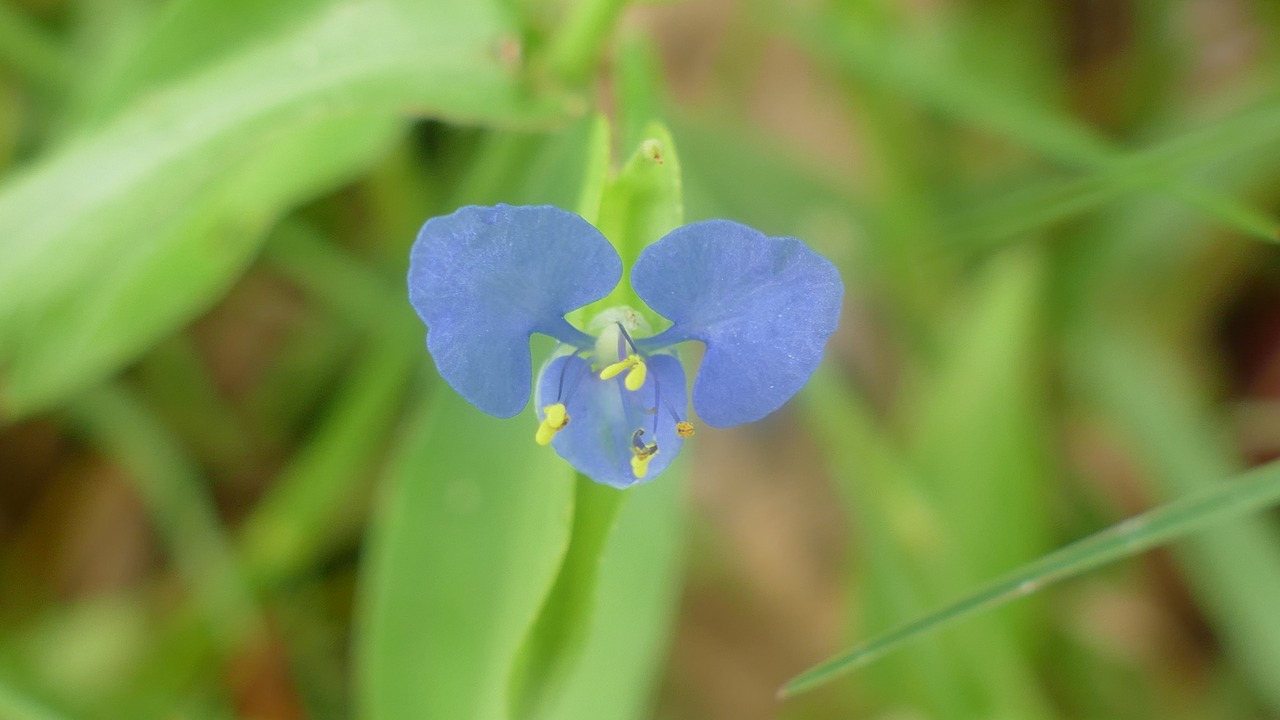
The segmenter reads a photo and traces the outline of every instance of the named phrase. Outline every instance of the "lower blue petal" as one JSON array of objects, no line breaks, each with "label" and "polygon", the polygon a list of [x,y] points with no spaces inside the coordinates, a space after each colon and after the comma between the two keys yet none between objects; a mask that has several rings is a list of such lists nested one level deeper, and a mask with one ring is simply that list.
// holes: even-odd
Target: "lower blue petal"
[{"label": "lower blue petal", "polygon": [[704,341],[707,349],[693,387],[693,401],[699,417],[711,426],[725,427],[760,419],[780,407],[804,385],[821,360],[827,340],[837,326],[844,290],[836,267],[796,238],[767,236],[746,226],[722,219],[684,225],[645,249],[631,272],[634,290],[652,309],[673,322],[671,329],[639,343],[650,350],[686,340]]},{"label": "lower blue petal", "polygon": [[425,222],[413,247],[408,278],[410,301],[428,328],[427,346],[442,377],[462,396],[482,411],[501,417],[515,416],[527,403],[530,391],[531,363],[529,336],[536,331],[570,343],[589,344],[591,339],[565,322],[565,314],[607,295],[621,277],[621,262],[615,250],[597,229],[577,215],[551,206],[516,207],[500,205],[493,207],[469,206]]},{"label": "lower blue petal", "polygon": [[[678,359],[662,353],[648,358],[648,378],[637,391],[625,390],[622,376],[603,381],[591,369],[589,361],[575,355],[555,357],[546,363],[539,375],[536,405],[540,420],[543,414],[542,408],[557,401],[565,403],[570,422],[554,437],[551,447],[577,470],[597,482],[620,488],[651,480],[667,468],[680,452],[685,441],[676,432],[676,419],[671,412],[683,414],[687,405],[684,370]],[[631,468],[633,432],[644,429],[643,442],[658,442],[658,453],[650,460],[646,477],[637,480]],[[660,390],[660,400],[654,395]]]}]

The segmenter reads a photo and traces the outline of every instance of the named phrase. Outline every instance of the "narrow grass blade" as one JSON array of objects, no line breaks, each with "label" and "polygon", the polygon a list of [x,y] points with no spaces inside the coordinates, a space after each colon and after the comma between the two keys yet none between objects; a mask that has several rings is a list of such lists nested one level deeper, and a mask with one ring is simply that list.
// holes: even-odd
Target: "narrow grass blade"
[{"label": "narrow grass blade", "polygon": [[83,394],[67,411],[74,426],[129,473],[135,488],[147,506],[157,530],[170,555],[176,573],[182,578],[203,614],[211,634],[225,651],[232,651],[265,626],[255,599],[241,576],[234,552],[202,478],[173,440],[169,433],[128,390],[117,384],[107,384]]},{"label": "narrow grass blade", "polygon": [[1186,178],[1157,173],[1130,173],[1123,166],[1123,151],[1084,123],[990,82],[980,68],[970,67],[938,53],[934,45],[906,36],[873,32],[858,21],[820,22],[797,14],[781,21],[799,36],[807,38],[814,54],[851,75],[888,89],[933,112],[992,133],[1035,152],[1055,164],[1111,176],[1125,176],[1120,191],[1151,190],[1179,199],[1208,216],[1259,240],[1275,241],[1276,219],[1210,187],[1201,187]]},{"label": "narrow grass blade", "polygon": [[311,566],[337,543],[357,533],[359,510],[368,504],[367,491],[362,480],[376,468],[386,437],[393,431],[407,389],[421,355],[417,345],[398,338],[382,338],[367,349],[305,447],[297,453],[244,524],[238,543],[246,572],[255,582],[280,580]]},{"label": "narrow grass blade", "polygon": [[980,611],[990,610],[1012,600],[1026,596],[1056,582],[1180,538],[1219,521],[1257,511],[1280,503],[1280,462],[1273,462],[1212,489],[1176,500],[1126,520],[1047,555],[932,614],[910,623],[817,665],[792,679],[780,689],[779,696],[784,698],[812,689],[868,664],[905,643]]},{"label": "narrow grass blade", "polygon": [[[971,242],[992,243],[1008,241],[1045,226],[1098,208],[1143,188],[1161,178],[1180,177],[1198,173],[1226,158],[1252,153],[1265,153],[1280,140],[1280,102],[1272,100],[1249,110],[1146,148],[1125,154],[1088,175],[1002,191],[986,202],[967,203],[952,220],[951,231]],[[1206,214],[1259,239],[1275,241],[1278,227],[1276,219],[1224,194],[1205,195],[1202,190],[1186,185],[1171,192]]]}]

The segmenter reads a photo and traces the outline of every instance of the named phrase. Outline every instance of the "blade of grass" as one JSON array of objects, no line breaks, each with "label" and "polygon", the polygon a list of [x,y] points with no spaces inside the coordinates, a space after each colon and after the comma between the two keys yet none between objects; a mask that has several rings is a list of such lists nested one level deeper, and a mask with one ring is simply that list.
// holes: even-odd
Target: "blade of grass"
[{"label": "blade of grass", "polygon": [[[928,418],[909,455],[878,424],[855,390],[834,372],[823,369],[812,378],[804,394],[806,409],[834,473],[849,496],[849,512],[860,535],[855,545],[864,560],[854,577],[864,627],[893,627],[923,613],[981,579],[1032,556],[1041,544],[1034,531],[1039,480],[1044,473],[1029,435],[1037,432],[1034,372],[1036,364],[1039,271],[1033,255],[1011,255],[984,276],[981,290],[961,305],[942,354],[944,371],[929,374],[919,389],[915,412]],[[909,648],[867,677],[867,684],[898,703],[921,707],[934,717],[1051,717],[1050,704],[1029,670],[1031,616],[1003,613],[931,638],[930,643]],[[989,531],[992,516],[1029,516],[1010,526],[1010,548],[991,549],[987,538],[975,541],[975,521]],[[965,407],[962,422],[990,431],[987,438],[956,430],[949,415]],[[955,477],[937,477],[939,466],[954,470]],[[1011,490],[1017,476],[1028,487]],[[972,486],[969,492],[982,498],[965,498],[963,486]]]},{"label": "blade of grass", "polygon": [[1240,475],[1236,479],[1168,503],[1126,520],[1044,556],[931,614],[871,640],[864,644],[821,663],[798,675],[780,688],[779,695],[784,698],[815,688],[866,665],[909,642],[964,618],[1031,594],[1051,584],[1181,538],[1216,523],[1262,510],[1280,503],[1280,462],[1274,462]]},{"label": "blade of grass", "polygon": [[[855,611],[875,623],[879,617],[908,617],[928,610],[927,576],[920,570],[932,557],[940,522],[935,508],[927,502],[911,473],[907,457],[896,439],[888,435],[865,400],[838,374],[824,366],[813,376],[801,394],[806,421],[821,447],[858,536],[859,551],[853,570],[859,597]],[[967,695],[965,663],[954,661],[954,646],[939,642],[921,647],[905,648],[903,655],[869,679],[870,688],[899,697],[911,697],[938,717],[944,717],[957,698]]]},{"label": "blade of grass", "polygon": [[[1037,246],[1021,246],[999,254],[975,273],[963,295],[956,293],[953,313],[943,316],[947,330],[938,334],[937,363],[919,368],[907,406],[915,425],[910,433],[914,475],[938,515],[942,533],[921,572],[932,581],[931,601],[939,602],[1039,555],[1049,547],[1046,497],[1050,482],[1048,422],[1041,369],[1044,262]],[[1044,618],[1031,605],[986,616],[952,631],[977,682],[969,714],[1029,719],[1053,717],[1052,705],[1034,674],[1032,660],[1043,635]],[[898,612],[898,623],[913,616]]]},{"label": "blade of grass", "polygon": [[[1180,497],[1217,487],[1214,478],[1229,476],[1240,463],[1224,422],[1215,417],[1206,398],[1217,381],[1197,374],[1160,341],[1132,329],[1107,328],[1098,320],[1069,343],[1076,351],[1078,381],[1118,427],[1147,471],[1157,497]],[[1280,594],[1280,532],[1265,518],[1248,518],[1197,537],[1175,554],[1187,572],[1188,582],[1208,620],[1220,634],[1224,648],[1273,709],[1280,708],[1280,620],[1274,611]]]},{"label": "blade of grass", "polygon": [[77,427],[128,471],[172,557],[175,568],[202,609],[211,631],[228,650],[255,634],[263,624],[250,591],[241,577],[230,543],[222,527],[213,502],[195,468],[190,465],[165,428],[124,388],[110,383],[84,394],[67,411]]},{"label": "blade of grass", "polygon": [[192,336],[186,333],[178,333],[156,345],[139,364],[135,372],[135,387],[141,400],[153,409],[158,419],[170,428],[178,442],[188,449],[193,461],[214,469],[209,474],[215,477],[221,474],[217,470],[243,467],[249,455],[252,444],[249,433],[236,416],[229,402],[220,392]]},{"label": "blade of grass", "polygon": [[[1243,468],[1239,447],[1220,408],[1224,378],[1231,374],[1220,358],[1217,338],[1230,300],[1257,270],[1256,250],[1238,243],[1226,243],[1203,219],[1164,198],[1135,199],[1081,227],[1062,259],[1064,268],[1074,268],[1062,286],[1069,289],[1063,347],[1070,385],[1104,416],[1140,464],[1155,502],[1190,495]],[[1280,706],[1280,617],[1275,612],[1276,597],[1280,597],[1280,533],[1271,517],[1246,518],[1196,538],[1173,553],[1200,608],[1221,642],[1223,654],[1274,713]],[[1277,184],[1276,166],[1270,154],[1256,153],[1232,158],[1213,171],[1215,186],[1229,193],[1264,192]]]},{"label": "blade of grass", "polygon": [[550,52],[553,69],[560,78],[571,84],[582,84],[590,75],[622,11],[628,0],[586,0],[572,6],[573,10],[554,41]]},{"label": "blade of grass", "polygon": [[318,546],[333,533],[323,532],[360,503],[361,484],[354,480],[371,467],[400,410],[405,390],[421,357],[417,326],[406,303],[399,302],[388,283],[296,219],[285,220],[266,248],[269,261],[309,291],[317,302],[328,304],[343,319],[373,335],[373,341],[325,421],[280,476],[268,496],[258,504],[242,528],[239,545],[247,570],[256,582],[276,582],[306,566],[322,548]]},{"label": "blade of grass", "polygon": [[[909,38],[905,32],[875,32],[854,21],[826,22],[794,14],[783,19],[797,37],[806,38],[808,47],[843,71],[860,77],[963,123],[989,131],[1032,150],[1054,162],[1078,169],[1108,171],[1121,156],[1121,150],[1083,123],[1013,95],[985,79],[985,75],[941,55],[936,45]],[[1278,223],[1273,219],[1258,223],[1262,214],[1235,199],[1202,187],[1190,187],[1185,179],[1152,172],[1135,179],[1144,187],[1183,199],[1206,214],[1257,239],[1274,241]]]},{"label": "blade of grass", "polygon": [[309,566],[339,538],[357,534],[359,510],[367,505],[367,482],[360,482],[376,470],[378,455],[398,417],[406,389],[421,356],[417,343],[405,337],[378,340],[364,354],[318,429],[277,478],[268,495],[258,503],[240,531],[238,545],[247,572],[253,580],[288,578]]},{"label": "blade of grass", "polygon": [[[999,192],[990,202],[966,203],[949,224],[951,231],[970,242],[992,243],[1011,239],[1016,236],[1097,208],[1143,186],[1145,179],[1155,176],[1179,176],[1195,172],[1224,158],[1259,151],[1280,141],[1280,103],[1270,102],[1234,116],[1120,157],[1103,169],[1082,177],[1046,182]],[[1277,227],[1276,219],[1233,200],[1208,214],[1235,218],[1232,223],[1259,238],[1274,240]],[[1221,201],[1225,196],[1215,195],[1211,198],[1185,198],[1193,204]]]},{"label": "blade of grass", "polygon": [[298,285],[348,324],[392,336],[415,337],[419,334],[417,322],[410,308],[387,279],[377,274],[345,253],[321,233],[304,222],[292,217],[283,220],[264,248],[265,256],[272,266]]}]

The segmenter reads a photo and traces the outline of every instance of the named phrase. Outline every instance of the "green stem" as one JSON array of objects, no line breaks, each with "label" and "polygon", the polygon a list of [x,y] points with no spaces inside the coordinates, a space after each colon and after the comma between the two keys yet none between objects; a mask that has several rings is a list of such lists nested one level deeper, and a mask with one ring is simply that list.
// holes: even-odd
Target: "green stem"
[{"label": "green stem", "polygon": [[627,4],[626,0],[582,0],[568,19],[563,29],[555,39],[550,54],[552,67],[556,75],[566,82],[575,85],[582,83],[589,77],[622,10]]}]

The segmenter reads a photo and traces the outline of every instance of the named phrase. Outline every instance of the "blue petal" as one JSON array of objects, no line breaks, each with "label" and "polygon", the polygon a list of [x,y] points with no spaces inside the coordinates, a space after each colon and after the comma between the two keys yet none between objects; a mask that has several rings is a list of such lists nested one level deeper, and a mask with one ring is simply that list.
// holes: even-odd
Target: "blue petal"
[{"label": "blue petal", "polygon": [[410,302],[429,329],[427,346],[442,377],[462,396],[484,412],[501,417],[515,416],[527,403],[530,391],[531,359],[528,337],[536,331],[572,344],[589,345],[593,340],[564,321],[564,314],[607,295],[621,277],[621,260],[614,249],[597,229],[577,215],[552,206],[498,207],[469,206],[425,222],[413,247],[408,278]]},{"label": "blue petal", "polygon": [[[637,391],[628,391],[623,386],[623,376],[603,381],[591,369],[589,361],[575,355],[555,357],[546,364],[539,376],[536,406],[541,419],[544,406],[558,401],[565,402],[570,421],[554,438],[551,447],[577,470],[597,482],[620,488],[651,480],[667,468],[680,452],[685,440],[676,433],[674,412],[684,414],[687,407],[684,370],[678,358],[663,354],[648,357],[648,378]],[[637,480],[632,471],[632,437],[635,430],[644,429],[643,442],[655,442],[655,423],[658,452],[650,461],[646,478]],[[655,403],[655,381],[662,399]]]},{"label": "blue petal", "polygon": [[707,350],[693,387],[693,403],[701,420],[719,428],[757,420],[779,408],[801,388],[819,364],[828,338],[837,326],[844,288],[834,265],[793,237],[772,238],[741,224],[725,220],[713,220],[679,227],[643,251],[630,275],[634,290],[651,308],[674,323],[670,329],[641,343],[642,348],[656,349],[680,341],[701,340]]}]

